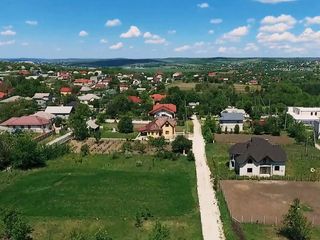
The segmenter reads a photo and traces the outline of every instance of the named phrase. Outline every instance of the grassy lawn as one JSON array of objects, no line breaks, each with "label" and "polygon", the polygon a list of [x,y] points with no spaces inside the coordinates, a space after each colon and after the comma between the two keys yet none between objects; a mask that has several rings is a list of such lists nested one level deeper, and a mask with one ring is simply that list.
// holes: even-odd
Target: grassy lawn
[{"label": "grassy lawn", "polygon": [[[320,151],[313,147],[309,146],[307,151],[308,153],[306,156],[305,151],[305,147],[301,145],[294,144],[282,146],[286,152],[288,160],[286,164],[286,177],[294,178],[298,180],[302,179],[307,180],[312,179],[316,180],[316,179],[320,180]],[[236,176],[235,172],[229,170],[227,165],[229,157],[228,150],[231,145],[227,144],[216,143],[212,144],[206,144],[206,150],[208,162],[211,169],[216,165],[219,176],[223,179],[234,179]],[[316,169],[314,173],[309,170],[312,168]]]},{"label": "grassy lawn", "polygon": [[[69,239],[70,232],[74,229],[80,229],[86,232],[94,232],[101,228],[106,228],[114,239],[147,239],[156,218],[170,227],[172,236],[183,239],[201,239],[201,231],[199,215],[197,204],[194,163],[181,159],[177,161],[154,161],[148,156],[139,156],[139,158],[126,158],[121,155],[115,159],[107,155],[96,155],[85,158],[82,163],[76,163],[77,155],[69,155],[61,159],[49,162],[46,168],[24,172],[0,173],[0,207],[14,207],[19,209],[28,217],[35,230],[34,239]],[[134,226],[136,213],[147,207],[155,217],[146,223],[140,230]],[[144,164],[140,167],[135,166],[138,159]]]},{"label": "grassy lawn", "polygon": [[176,126],[176,132],[181,132],[186,131],[187,133],[187,131],[191,133],[193,133],[193,124],[192,120],[185,121],[185,124],[182,126]]}]

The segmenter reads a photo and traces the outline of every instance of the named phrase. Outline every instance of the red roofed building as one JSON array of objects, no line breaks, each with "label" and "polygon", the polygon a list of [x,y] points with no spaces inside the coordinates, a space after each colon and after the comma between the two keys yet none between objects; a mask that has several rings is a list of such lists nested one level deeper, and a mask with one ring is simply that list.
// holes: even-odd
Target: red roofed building
[{"label": "red roofed building", "polygon": [[57,74],[58,78],[62,80],[66,80],[70,79],[71,75],[71,73],[67,72],[58,72]]},{"label": "red roofed building", "polygon": [[208,75],[208,77],[213,77],[217,76],[217,73],[215,72],[209,72]]},{"label": "red roofed building", "polygon": [[71,95],[72,93],[72,89],[69,87],[62,87],[60,90],[60,94],[66,96],[67,95]]},{"label": "red roofed building", "polygon": [[19,75],[24,75],[22,76],[30,75],[30,72],[27,70],[20,70],[19,73]]},{"label": "red roofed building", "polygon": [[128,96],[129,101],[130,101],[137,104],[141,103],[142,101],[139,97],[135,96]]},{"label": "red roofed building", "polygon": [[93,81],[89,79],[76,79],[73,83],[75,84],[73,85],[82,86],[89,86],[93,84]]},{"label": "red roofed building", "polygon": [[166,95],[158,94],[154,94],[149,96],[153,99],[153,103],[154,105],[158,103],[162,100],[166,98]]},{"label": "red roofed building", "polygon": [[154,105],[152,110],[149,113],[149,114],[154,116],[155,117],[167,117],[174,118],[177,110],[176,105],[172,104],[158,104]]},{"label": "red roofed building", "polygon": [[39,133],[49,132],[51,129],[51,122],[47,119],[38,116],[30,115],[32,116],[15,117],[11,118],[4,122],[0,124],[0,128],[12,132],[16,130],[25,130],[35,132],[41,132]]},{"label": "red roofed building", "polygon": [[4,99],[7,95],[5,92],[0,92],[0,99]]},{"label": "red roofed building", "polygon": [[159,117],[154,120],[141,129],[139,129],[140,132],[142,137],[147,137],[158,138],[163,136],[165,139],[169,140],[174,138],[175,136],[175,128],[177,124],[175,120],[169,117]]}]

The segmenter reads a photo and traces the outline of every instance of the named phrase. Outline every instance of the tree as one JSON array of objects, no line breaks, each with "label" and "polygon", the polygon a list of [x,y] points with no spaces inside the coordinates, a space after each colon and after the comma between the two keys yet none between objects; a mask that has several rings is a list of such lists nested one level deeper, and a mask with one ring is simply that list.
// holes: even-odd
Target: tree
[{"label": "tree", "polygon": [[189,161],[195,161],[195,157],[192,151],[189,151],[187,155],[188,162]]},{"label": "tree", "polygon": [[240,130],[239,126],[240,125],[236,124],[234,129],[234,133],[237,134],[239,134]]},{"label": "tree", "polygon": [[12,150],[13,146],[12,148],[13,143],[12,138],[9,133],[5,133],[1,135],[0,142],[0,169],[3,169],[9,166],[10,164],[10,157]]},{"label": "tree", "polygon": [[149,140],[149,144],[153,147],[155,147],[157,152],[161,151],[165,150],[164,149],[167,144],[165,139],[162,135],[162,137],[156,138],[150,138]]},{"label": "tree", "polygon": [[166,226],[161,224],[161,223],[157,221],[152,231],[152,232],[149,237],[149,240],[169,240],[170,238],[170,231]]},{"label": "tree", "polygon": [[307,240],[311,239],[311,224],[303,214],[302,211],[300,201],[299,199],[295,199],[291,205],[289,209],[287,214],[284,217],[283,221],[283,225],[280,231],[281,233],[287,237],[292,240]]},{"label": "tree", "polygon": [[14,136],[13,141],[14,146],[13,151],[11,151],[10,157],[10,161],[13,167],[16,168],[22,169],[24,170],[36,167],[41,167],[45,165],[45,158],[41,149],[38,145],[37,142],[32,139],[29,135],[23,134],[18,134]]},{"label": "tree", "polygon": [[192,141],[188,139],[181,135],[178,135],[174,141],[173,141],[171,145],[172,145],[172,151],[178,153],[180,153],[189,152],[189,151],[192,147]]},{"label": "tree", "polygon": [[90,115],[90,111],[88,106],[80,103],[74,114],[71,115],[69,121],[70,125],[73,130],[74,136],[76,140],[82,140],[86,139],[89,135],[87,126],[86,121]]},{"label": "tree", "polygon": [[31,226],[24,220],[21,214],[15,210],[2,210],[2,215],[3,215],[2,219],[3,225],[3,239],[14,240],[30,240],[32,239],[31,234],[33,230]]},{"label": "tree", "polygon": [[94,131],[94,133],[93,134],[97,144],[98,143],[99,143],[101,139],[101,134],[102,136],[101,131],[99,128],[98,130]]},{"label": "tree", "polygon": [[132,119],[129,117],[125,117],[121,118],[118,124],[118,129],[120,133],[131,133],[133,132],[133,128]]}]

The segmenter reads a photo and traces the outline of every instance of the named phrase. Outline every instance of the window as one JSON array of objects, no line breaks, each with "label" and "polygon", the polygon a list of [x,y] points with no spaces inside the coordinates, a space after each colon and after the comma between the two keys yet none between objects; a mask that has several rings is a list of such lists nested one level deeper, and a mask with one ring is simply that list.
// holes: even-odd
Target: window
[{"label": "window", "polygon": [[253,162],[252,159],[249,159],[248,162],[250,164],[254,163]]},{"label": "window", "polygon": [[234,167],[235,167],[235,162],[233,161],[231,161],[231,166]]},{"label": "window", "polygon": [[165,127],[169,127],[169,124],[167,123],[166,122]]},{"label": "window", "polygon": [[169,135],[169,131],[165,131],[165,134],[168,135]]},{"label": "window", "polygon": [[280,166],[275,166],[274,170],[277,171],[281,170],[280,169]]},{"label": "window", "polygon": [[311,116],[313,116],[313,112],[311,112]]},{"label": "window", "polygon": [[253,169],[251,168],[247,168],[247,173],[252,173],[253,171]]}]

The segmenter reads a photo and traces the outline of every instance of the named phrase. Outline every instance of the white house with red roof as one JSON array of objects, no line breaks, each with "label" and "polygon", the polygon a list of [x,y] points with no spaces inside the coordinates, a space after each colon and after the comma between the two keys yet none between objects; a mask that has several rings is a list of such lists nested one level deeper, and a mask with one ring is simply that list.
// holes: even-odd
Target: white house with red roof
[{"label": "white house with red roof", "polygon": [[0,124],[0,130],[12,132],[19,130],[23,130],[41,133],[45,133],[50,131],[52,126],[51,121],[47,119],[38,116],[32,115],[31,116],[15,117],[13,117],[4,122]]},{"label": "white house with red roof", "polygon": [[152,110],[148,113],[156,118],[159,117],[167,117],[174,118],[177,111],[176,105],[174,104],[157,104],[155,105],[154,105]]}]

